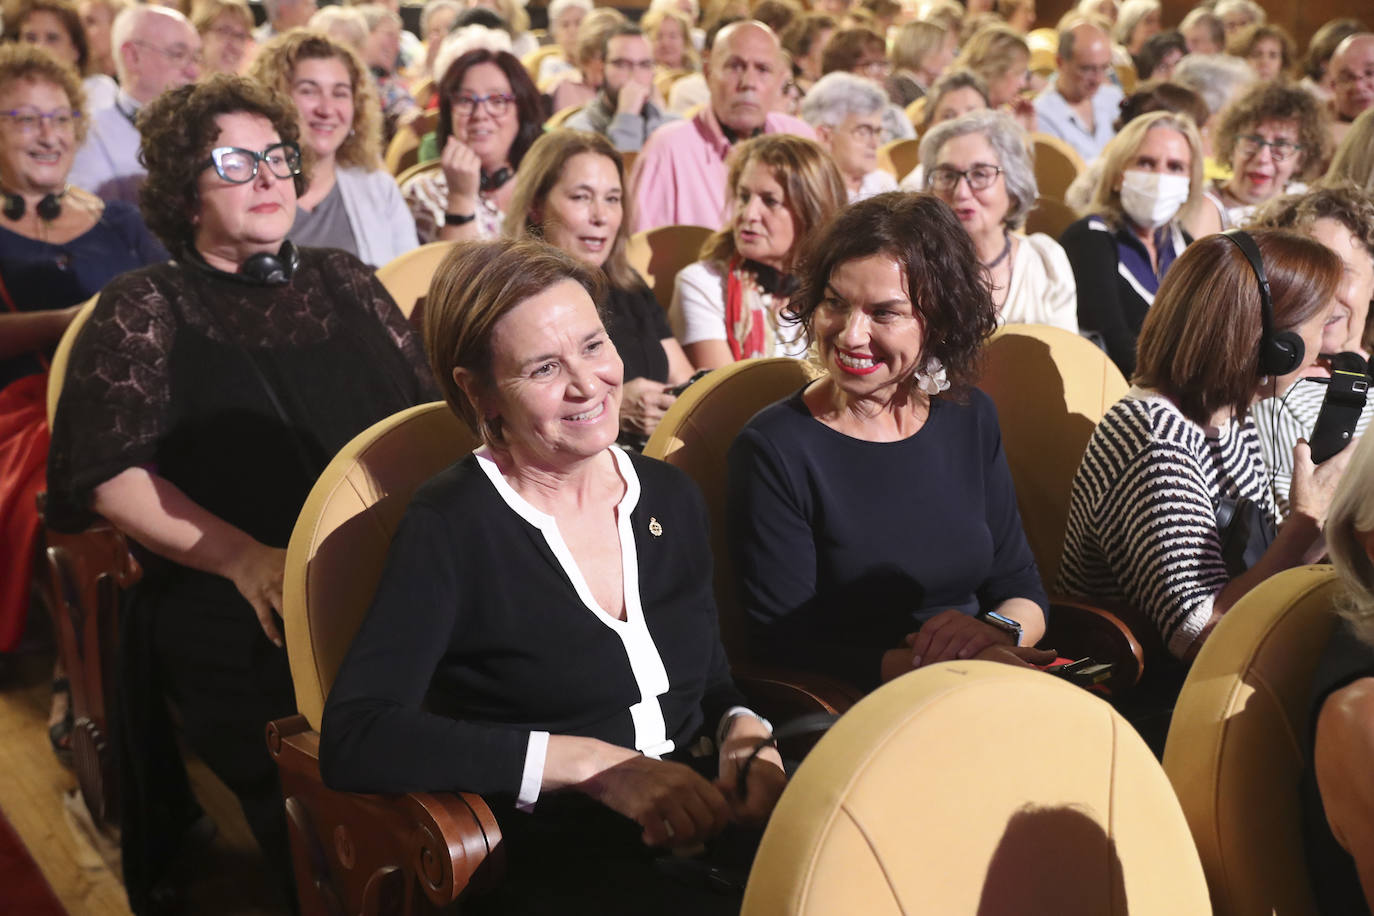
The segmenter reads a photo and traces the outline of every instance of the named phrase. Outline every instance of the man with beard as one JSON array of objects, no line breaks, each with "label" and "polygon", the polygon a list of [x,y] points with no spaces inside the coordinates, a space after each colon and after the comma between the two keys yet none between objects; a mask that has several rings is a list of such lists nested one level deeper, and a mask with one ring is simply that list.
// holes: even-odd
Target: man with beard
[{"label": "man with beard", "polygon": [[650,134],[663,124],[679,119],[676,115],[666,112],[652,100],[654,68],[652,49],[639,27],[628,24],[618,27],[608,35],[602,46],[605,76],[600,90],[591,102],[565,122],[566,127],[605,135],[620,152],[639,151]]},{"label": "man with beard", "polygon": [[670,224],[702,225],[717,230],[725,221],[727,170],[725,161],[733,143],[766,133],[788,133],[814,140],[814,130],[802,120],[774,111],[787,73],[777,36],[765,25],[756,21],[741,21],[726,27],[718,35],[704,69],[711,100],[694,118],[665,126],[650,137],[636,160],[629,183],[635,204],[635,232]]}]

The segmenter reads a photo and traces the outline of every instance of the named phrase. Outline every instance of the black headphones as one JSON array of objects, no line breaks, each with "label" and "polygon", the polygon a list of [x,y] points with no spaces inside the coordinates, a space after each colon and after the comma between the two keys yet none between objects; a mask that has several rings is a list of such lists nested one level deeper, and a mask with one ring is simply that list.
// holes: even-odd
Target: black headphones
[{"label": "black headphones", "polygon": [[1258,282],[1261,302],[1261,333],[1258,364],[1259,375],[1276,377],[1289,374],[1301,367],[1306,347],[1301,337],[1294,332],[1286,331],[1275,333],[1271,289],[1263,267],[1262,256],[1253,238],[1242,229],[1230,229],[1220,234],[1237,246],[1252,268]]},{"label": "black headphones", "polygon": [[514,170],[504,166],[489,174],[484,171],[480,172],[479,188],[483,191],[492,191],[498,189],[508,182],[514,175]]},{"label": "black headphones", "polygon": [[208,264],[195,248],[188,248],[184,260],[199,271],[208,275],[229,279],[246,285],[259,286],[284,286],[290,282],[299,265],[299,252],[288,238],[276,254],[263,252],[252,255],[244,261],[237,273],[221,271]]},{"label": "black headphones", "polygon": [[[65,193],[65,187],[62,192],[46,194],[39,202],[36,207],[36,212],[41,219],[47,222],[55,220],[61,213],[62,207],[61,198]],[[27,209],[25,197],[7,192],[4,196],[3,213],[6,218],[12,221],[17,221],[23,217]]]}]

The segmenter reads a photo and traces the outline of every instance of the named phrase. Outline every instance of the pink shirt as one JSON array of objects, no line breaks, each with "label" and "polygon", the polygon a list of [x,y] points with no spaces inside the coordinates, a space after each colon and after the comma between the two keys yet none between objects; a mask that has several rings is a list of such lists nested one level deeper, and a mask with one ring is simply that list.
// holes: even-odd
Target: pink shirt
[{"label": "pink shirt", "polygon": [[[692,119],[665,125],[652,134],[637,157],[629,181],[635,206],[634,231],[675,224],[698,225],[716,230],[725,222],[727,170],[725,160],[731,148],[708,104]],[[815,140],[815,132],[805,121],[780,113],[769,113],[765,120],[763,133],[788,133]]]}]

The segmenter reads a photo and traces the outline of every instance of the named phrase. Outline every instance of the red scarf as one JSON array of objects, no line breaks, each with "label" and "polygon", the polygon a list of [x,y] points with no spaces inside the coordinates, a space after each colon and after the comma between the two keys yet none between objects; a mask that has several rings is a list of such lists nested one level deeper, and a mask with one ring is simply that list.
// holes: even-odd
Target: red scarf
[{"label": "red scarf", "polygon": [[761,307],[746,311],[744,304],[743,274],[748,273],[740,268],[744,260],[737,255],[730,260],[727,273],[725,315],[726,335],[733,359],[737,361],[742,359],[767,355],[765,335],[768,331],[767,317]]}]

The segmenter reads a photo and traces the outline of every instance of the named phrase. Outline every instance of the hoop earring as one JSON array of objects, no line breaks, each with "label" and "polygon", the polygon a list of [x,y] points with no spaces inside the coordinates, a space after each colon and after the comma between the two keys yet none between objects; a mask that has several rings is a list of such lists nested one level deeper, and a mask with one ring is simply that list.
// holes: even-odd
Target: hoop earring
[{"label": "hoop earring", "polygon": [[935,396],[951,387],[946,371],[942,363],[937,357],[932,356],[927,359],[923,368],[914,373],[913,382],[920,391],[931,397]]}]

